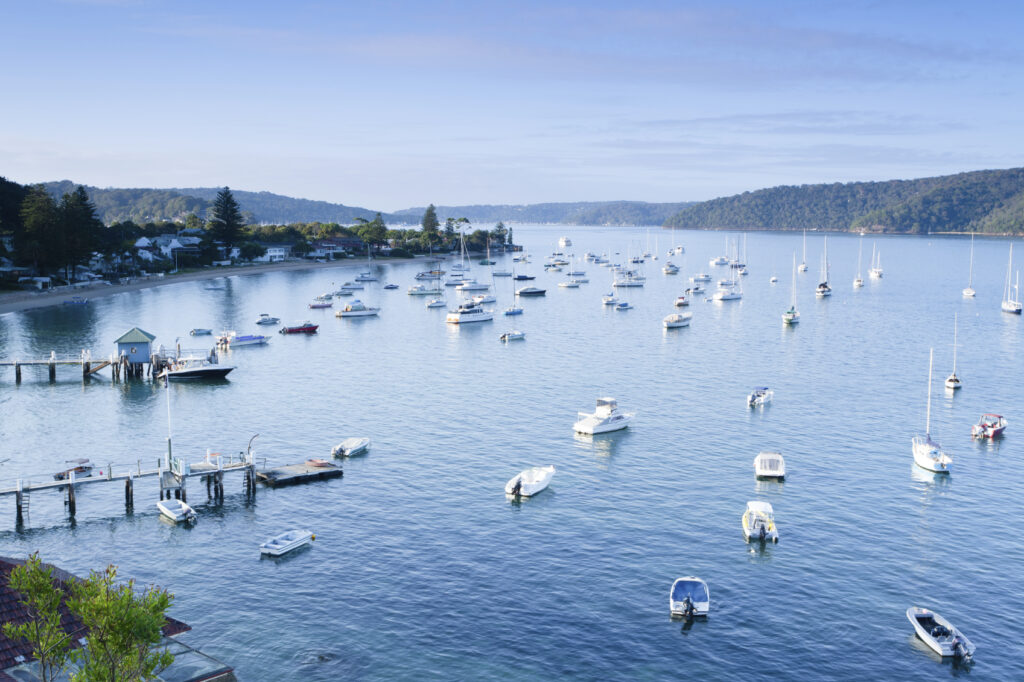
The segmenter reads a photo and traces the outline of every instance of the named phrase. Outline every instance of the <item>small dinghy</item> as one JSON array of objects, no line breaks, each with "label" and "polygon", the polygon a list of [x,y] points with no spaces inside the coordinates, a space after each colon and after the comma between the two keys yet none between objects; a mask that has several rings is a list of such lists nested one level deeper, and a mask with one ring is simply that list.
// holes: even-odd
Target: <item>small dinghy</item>
[{"label": "small dinghy", "polygon": [[670,591],[670,612],[673,617],[691,618],[698,616],[707,616],[710,606],[709,591],[706,582],[697,577],[689,576],[675,579]]},{"label": "small dinghy", "polygon": [[755,474],[757,478],[764,478],[781,480],[785,478],[785,464],[784,459],[780,452],[762,451],[757,456],[754,461]]},{"label": "small dinghy", "polygon": [[177,499],[160,500],[157,504],[160,514],[176,523],[194,523],[197,519],[197,514],[188,504],[181,500]]},{"label": "small dinghy", "polygon": [[386,290],[395,290],[399,288],[399,285],[392,283],[388,283],[390,284],[386,284],[383,288]]},{"label": "small dinghy", "polygon": [[535,467],[525,470],[508,481],[505,487],[505,494],[516,497],[529,497],[535,495],[548,487],[555,471],[555,467],[551,465],[539,467]]},{"label": "small dinghy", "polygon": [[748,407],[756,407],[766,405],[772,401],[774,393],[772,390],[767,387],[757,387],[748,395],[747,401]]},{"label": "small dinghy", "polygon": [[1007,422],[1005,418],[1000,415],[990,413],[982,415],[978,423],[972,426],[972,437],[979,438],[995,438],[1001,436],[1007,427]]},{"label": "small dinghy", "polygon": [[685,327],[689,326],[692,315],[693,314],[688,312],[686,313],[676,313],[666,316],[663,320],[663,326],[667,329],[671,329]]},{"label": "small dinghy", "polygon": [[296,549],[310,544],[315,540],[315,536],[312,532],[303,530],[290,530],[269,539],[260,545],[260,553],[272,556],[281,556]]},{"label": "small dinghy", "polygon": [[73,465],[71,467],[54,475],[54,480],[67,480],[72,472],[78,477],[91,475],[94,467],[88,458],[78,458],[65,461],[65,463]]},{"label": "small dinghy", "polygon": [[938,614],[922,607],[909,607],[906,615],[914,627],[917,636],[942,657],[952,657],[956,659],[966,661],[971,659],[975,651],[975,647],[972,642],[947,620]]},{"label": "small dinghy", "polygon": [[352,437],[344,440],[333,448],[331,452],[332,456],[337,457],[348,457],[366,452],[370,444],[370,439],[363,437]]},{"label": "small dinghy", "polygon": [[501,341],[506,342],[517,340],[525,340],[525,332],[520,331],[516,330],[512,330],[502,334],[500,338]]},{"label": "small dinghy", "polygon": [[759,541],[763,542],[770,541],[777,543],[779,538],[777,528],[774,523],[773,509],[770,503],[758,501],[749,501],[742,519],[743,530],[747,541]]}]

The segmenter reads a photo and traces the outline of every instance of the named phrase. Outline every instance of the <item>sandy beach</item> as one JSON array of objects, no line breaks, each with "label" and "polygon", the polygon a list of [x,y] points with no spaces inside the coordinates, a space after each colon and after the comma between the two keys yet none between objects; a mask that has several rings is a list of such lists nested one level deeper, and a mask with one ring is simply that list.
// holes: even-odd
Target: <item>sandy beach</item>
[{"label": "sandy beach", "polygon": [[[58,305],[77,297],[92,299],[166,285],[225,277],[251,275],[277,271],[337,268],[365,268],[366,263],[360,259],[324,262],[288,261],[274,263],[207,268],[203,270],[171,275],[136,278],[125,284],[98,283],[79,287],[61,287],[55,290],[41,291],[21,291],[0,293],[0,315]],[[412,259],[388,259],[387,262],[405,262]]]}]

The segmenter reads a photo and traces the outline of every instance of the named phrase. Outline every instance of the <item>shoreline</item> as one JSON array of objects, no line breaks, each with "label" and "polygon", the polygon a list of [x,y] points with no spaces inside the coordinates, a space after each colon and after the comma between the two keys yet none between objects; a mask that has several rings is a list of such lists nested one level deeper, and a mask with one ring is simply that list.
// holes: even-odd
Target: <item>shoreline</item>
[{"label": "shoreline", "polygon": [[[8,314],[61,305],[75,297],[82,297],[89,300],[161,286],[235,276],[251,275],[282,271],[357,267],[365,267],[365,263],[355,259],[340,261],[331,261],[323,263],[287,261],[263,264],[220,267],[162,277],[154,276],[136,279],[125,284],[93,284],[86,286],[36,292],[32,291],[20,291],[0,294],[0,316]],[[391,263],[413,262],[414,258],[396,258],[385,261]]]}]

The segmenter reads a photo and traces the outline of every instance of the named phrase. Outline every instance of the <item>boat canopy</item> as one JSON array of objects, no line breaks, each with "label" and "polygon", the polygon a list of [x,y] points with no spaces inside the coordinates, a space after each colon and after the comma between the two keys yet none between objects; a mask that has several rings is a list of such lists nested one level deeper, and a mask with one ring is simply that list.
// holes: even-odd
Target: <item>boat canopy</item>
[{"label": "boat canopy", "polygon": [[670,597],[673,602],[683,602],[687,596],[694,603],[702,603],[710,601],[707,586],[701,581],[690,578],[680,578],[673,584]]},{"label": "boat canopy", "polygon": [[747,510],[767,515],[770,517],[773,516],[773,509],[770,503],[761,501],[749,501],[747,504]]},{"label": "boat canopy", "polygon": [[1003,419],[1002,415],[1000,415],[992,413],[987,413],[983,415],[982,414],[982,419],[989,418],[999,419]]}]

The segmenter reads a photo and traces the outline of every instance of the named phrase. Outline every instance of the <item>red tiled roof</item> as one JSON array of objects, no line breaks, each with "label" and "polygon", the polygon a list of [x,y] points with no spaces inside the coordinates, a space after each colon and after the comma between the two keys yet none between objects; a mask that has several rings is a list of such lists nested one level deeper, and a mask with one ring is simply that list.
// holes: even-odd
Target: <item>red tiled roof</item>
[{"label": "red tiled roof", "polygon": [[[0,622],[22,623],[28,620],[27,608],[21,603],[21,595],[9,586],[11,570],[16,566],[24,564],[24,560],[0,557]],[[20,663],[17,659],[21,655],[26,661],[31,659],[31,646],[23,640],[11,640],[0,631],[0,671]],[[62,628],[73,636],[72,646],[78,646],[77,638],[85,635],[81,623],[62,602],[60,606],[61,624]],[[189,625],[168,617],[162,633],[167,636],[173,636],[191,630]],[[66,583],[79,578],[54,566],[52,574],[59,583],[65,594],[69,593]],[[0,672],[0,682],[8,677]]]}]

